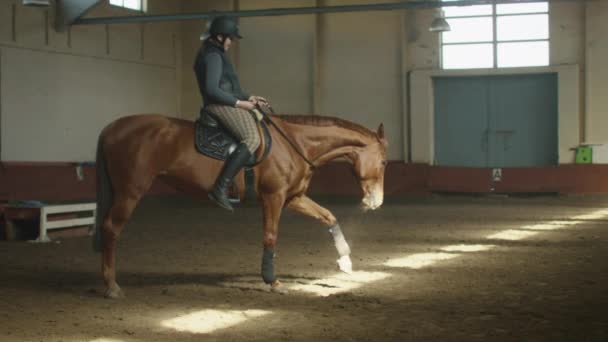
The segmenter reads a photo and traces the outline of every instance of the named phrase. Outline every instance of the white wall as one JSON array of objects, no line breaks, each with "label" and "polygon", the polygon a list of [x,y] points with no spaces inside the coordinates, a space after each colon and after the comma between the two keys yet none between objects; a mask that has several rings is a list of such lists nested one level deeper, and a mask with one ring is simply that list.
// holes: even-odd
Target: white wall
[{"label": "white wall", "polygon": [[175,73],[173,68],[76,56],[8,48],[2,49],[2,76],[4,81],[2,85],[2,128],[2,159],[6,161],[93,161],[98,132],[112,120],[127,114],[144,113],[176,113]]},{"label": "white wall", "polygon": [[587,58],[587,77],[586,81],[587,93],[586,103],[587,107],[587,118],[586,122],[587,132],[587,141],[595,143],[608,143],[608,28],[608,2],[606,1],[587,2],[586,22],[587,36],[586,44]]},{"label": "white wall", "polygon": [[[240,28],[245,38],[239,43],[239,52],[237,61],[239,76],[244,88],[250,93],[267,97],[277,110],[288,113],[313,114],[313,72],[316,16],[310,15],[299,15],[297,16],[240,18]],[[292,7],[307,7],[316,5],[314,0],[296,0],[287,2],[279,0],[265,0],[261,1],[242,1],[240,7],[243,11],[263,8]]]},{"label": "white wall", "polygon": [[[125,115],[146,112],[157,112],[175,115],[179,113],[179,92],[175,43],[180,26],[174,23],[114,25],[74,26],[70,32],[58,33],[54,31],[54,9],[32,8],[22,6],[20,1],[2,0],[0,7],[0,73],[1,160],[6,161],[93,161],[98,132],[112,119]],[[104,2],[89,14],[95,16],[124,15],[134,12],[110,7]],[[150,1],[150,11],[169,9],[166,2]],[[13,5],[17,11],[13,18]],[[13,31],[13,19],[17,28]]]},{"label": "white wall", "polygon": [[[404,138],[403,133],[402,112],[401,55],[400,12],[394,11],[328,14],[324,16],[323,44],[321,51],[321,114],[336,116],[356,122],[375,131],[380,123],[384,123],[386,135],[389,141],[388,159],[402,160],[404,156],[401,142]],[[339,5],[352,4],[354,1],[328,1],[328,5]],[[357,1],[362,4],[371,3],[373,1]]]}]

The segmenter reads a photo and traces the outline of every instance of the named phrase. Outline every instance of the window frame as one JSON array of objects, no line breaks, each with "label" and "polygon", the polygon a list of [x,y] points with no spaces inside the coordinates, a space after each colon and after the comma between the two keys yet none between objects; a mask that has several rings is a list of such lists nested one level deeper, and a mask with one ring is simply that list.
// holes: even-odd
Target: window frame
[{"label": "window frame", "polygon": [[[443,70],[468,70],[472,68],[444,68],[444,45],[464,45],[487,44],[492,44],[493,54],[493,60],[491,69],[505,69],[514,67],[502,67],[498,65],[498,44],[503,43],[548,42],[548,65],[540,65],[520,66],[515,68],[529,68],[550,66],[551,62],[550,57],[551,41],[550,18],[550,1],[547,0],[547,11],[543,12],[511,13],[497,14],[497,6],[502,3],[491,2],[492,10],[491,14],[470,15],[460,16],[445,16],[445,20],[454,19],[487,18],[491,18],[493,32],[491,41],[487,41],[444,43],[443,38],[443,31],[439,37],[440,47],[440,68]],[[498,40],[498,17],[505,17],[529,16],[532,15],[546,15],[548,19],[547,39],[520,39]],[[472,69],[488,69],[486,66]]]}]

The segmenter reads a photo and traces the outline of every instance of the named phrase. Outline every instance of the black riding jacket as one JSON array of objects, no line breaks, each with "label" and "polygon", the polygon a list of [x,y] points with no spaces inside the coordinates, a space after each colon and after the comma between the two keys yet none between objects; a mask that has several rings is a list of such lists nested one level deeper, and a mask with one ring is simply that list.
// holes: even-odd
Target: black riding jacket
[{"label": "black riding jacket", "polygon": [[233,66],[225,52],[223,46],[210,38],[205,40],[198,52],[194,66],[199,88],[205,105],[216,104],[235,106],[237,100],[246,100],[250,97],[241,88],[239,81]]}]

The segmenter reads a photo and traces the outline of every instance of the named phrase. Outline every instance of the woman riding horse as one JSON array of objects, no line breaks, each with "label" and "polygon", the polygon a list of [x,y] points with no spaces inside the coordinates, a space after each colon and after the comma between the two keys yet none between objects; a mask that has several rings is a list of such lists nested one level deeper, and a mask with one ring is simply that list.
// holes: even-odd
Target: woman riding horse
[{"label": "woman riding horse", "polygon": [[228,199],[227,190],[233,179],[258,148],[260,144],[260,139],[255,121],[250,112],[259,103],[267,103],[263,97],[247,95],[241,88],[236,72],[226,54],[234,40],[242,38],[237,24],[231,17],[221,16],[214,19],[211,24],[208,37],[204,41],[198,53],[194,67],[199,87],[204,103],[204,110],[212,113],[240,141],[239,145],[226,161],[221,173],[208,197],[222,207],[231,211],[234,209]]},{"label": "woman riding horse", "polygon": [[[106,287],[105,295],[110,298],[122,297],[122,291],[116,280],[116,250],[118,240],[138,203],[157,178],[179,190],[197,196],[208,194],[223,207],[230,208],[225,189],[260,143],[255,128],[255,122],[248,111],[258,102],[266,102],[263,98],[244,95],[234,71],[225,54],[233,39],[240,37],[236,23],[228,18],[217,18],[210,27],[211,37],[205,40],[195,66],[206,109],[216,115],[242,142],[223,166],[220,161],[198,153],[195,148],[195,127],[194,122],[158,114],[141,114],[124,116],[107,125],[99,135],[96,160],[97,202],[96,229],[94,243],[95,249],[102,252],[101,269]],[[318,116],[272,115],[267,118],[273,124],[269,131],[273,141],[272,149],[265,160],[254,167],[254,188],[263,213],[263,249],[261,267],[262,280],[276,290],[281,290],[281,285],[274,272],[274,254],[277,244],[280,216],[284,208],[315,218],[328,228],[339,256],[338,267],[345,272],[352,271],[350,250],[335,216],[306,195],[315,169],[337,158],[343,158],[351,165],[363,194],[362,204],[365,209],[377,209],[383,204],[387,141],[381,123],[376,132],[342,119]],[[245,180],[238,176],[237,181],[242,186]],[[244,197],[243,185],[239,196]]]}]

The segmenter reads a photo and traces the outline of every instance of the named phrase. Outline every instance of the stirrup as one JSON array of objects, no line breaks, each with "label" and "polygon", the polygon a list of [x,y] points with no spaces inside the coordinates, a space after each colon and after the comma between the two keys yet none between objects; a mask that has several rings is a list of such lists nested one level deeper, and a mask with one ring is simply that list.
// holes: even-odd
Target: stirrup
[{"label": "stirrup", "polygon": [[227,195],[226,198],[227,202],[222,201],[217,197],[216,196],[212,190],[208,194],[208,198],[211,200],[220,207],[230,211],[234,211],[234,207],[231,204],[231,202]]},{"label": "stirrup", "polygon": [[[233,205],[231,204],[236,204],[241,203],[241,201],[239,197],[238,189],[237,189],[235,184],[233,183],[226,188],[226,196],[228,204]],[[226,206],[222,202],[218,200],[214,194],[215,185],[213,189],[208,193],[209,200],[210,199],[221,207],[226,209],[229,210],[234,210],[233,206],[230,208]],[[231,193],[236,195],[236,197],[230,197]]]},{"label": "stirrup", "polygon": [[[227,189],[227,195],[228,201],[232,204],[237,204],[241,202],[240,198],[239,197],[239,190],[234,181],[233,181],[229,187]],[[231,197],[231,194],[235,196]]]}]

